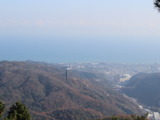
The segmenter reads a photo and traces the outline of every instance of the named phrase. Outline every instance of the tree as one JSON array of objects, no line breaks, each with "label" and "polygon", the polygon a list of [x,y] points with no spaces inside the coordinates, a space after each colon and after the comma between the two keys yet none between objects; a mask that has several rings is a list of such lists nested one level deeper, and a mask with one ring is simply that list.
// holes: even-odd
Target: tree
[{"label": "tree", "polygon": [[6,119],[7,120],[31,120],[31,117],[26,106],[23,104],[19,102],[16,102],[15,104],[11,106],[9,112],[8,110],[8,115]]},{"label": "tree", "polygon": [[5,105],[1,100],[0,103],[0,117],[1,119],[3,112],[4,114]]},{"label": "tree", "polygon": [[160,13],[160,0],[155,0],[154,4],[155,6],[158,10]]}]

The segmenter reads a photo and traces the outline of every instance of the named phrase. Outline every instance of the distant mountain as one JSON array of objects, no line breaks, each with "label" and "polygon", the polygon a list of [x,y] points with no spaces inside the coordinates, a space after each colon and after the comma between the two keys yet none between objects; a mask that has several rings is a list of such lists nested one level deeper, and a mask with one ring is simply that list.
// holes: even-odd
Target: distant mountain
[{"label": "distant mountain", "polygon": [[134,97],[135,98],[140,102],[146,105],[151,106],[160,107],[160,73],[149,73],[151,74],[144,73],[140,73],[142,74],[138,74],[132,77],[127,84],[126,83],[125,89],[122,90],[124,93],[131,97]]},{"label": "distant mountain", "polygon": [[26,105],[30,110],[34,118],[38,120],[42,120],[46,119],[51,120],[84,120],[104,117],[108,115],[125,114],[129,114],[134,113],[136,114],[141,113],[137,106],[131,102],[122,95],[107,88],[97,82],[93,79],[97,79],[95,74],[89,73],[71,71],[68,71],[68,79],[66,79],[66,68],[61,66],[43,63],[38,63],[29,61],[27,62],[14,62],[2,61],[0,64],[0,99],[4,101],[8,106],[16,102],[16,101],[20,101]]}]

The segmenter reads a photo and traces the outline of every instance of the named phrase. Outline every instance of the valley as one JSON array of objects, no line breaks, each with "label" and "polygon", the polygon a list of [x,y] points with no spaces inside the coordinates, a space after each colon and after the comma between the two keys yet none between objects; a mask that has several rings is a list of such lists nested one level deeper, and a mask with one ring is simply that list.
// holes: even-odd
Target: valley
[{"label": "valley", "polygon": [[[134,76],[140,76],[140,75],[145,77],[148,73],[148,76],[153,77],[149,79],[153,79],[154,80],[156,76],[160,73],[160,65],[156,63],[152,64],[120,64],[94,63],[90,63],[88,64],[76,64],[68,65],[77,70],[86,70],[91,71],[97,73],[104,74],[101,76],[106,76],[103,78],[106,78],[104,81],[102,77],[100,80],[96,80],[99,82],[104,82],[105,86],[107,82],[105,81],[108,81],[108,83],[112,84],[112,87],[110,86],[111,89],[122,93],[125,97],[139,106],[140,109],[145,112],[149,114],[148,117],[150,119],[155,120],[159,120],[160,118],[159,107],[157,106],[158,104],[155,106],[151,106],[147,104],[145,104],[145,102],[147,99],[155,99],[158,95],[158,93],[157,93],[159,90],[158,85],[157,87],[155,91],[152,91],[148,92],[148,95],[143,93],[140,94],[141,98],[142,97],[148,96],[148,98],[144,99],[144,101],[137,101],[137,99],[136,97],[129,94],[126,94],[130,96],[126,96],[123,91],[127,91],[131,89],[134,89],[133,86],[128,86],[128,81],[134,79]],[[140,93],[137,91],[148,91],[143,89],[139,87],[139,90],[135,91],[135,94]],[[152,89],[155,87],[160,83],[158,83],[151,86],[150,87],[145,89]],[[144,81],[143,83],[139,83],[140,86],[142,86],[146,84]],[[152,97],[154,96],[151,97],[150,95],[152,94],[156,96]],[[155,103],[153,100],[152,103]],[[148,78],[147,76],[146,78],[147,80]],[[131,85],[133,84],[131,83],[130,83]],[[151,80],[150,83],[152,82]],[[135,98],[130,98],[133,97]]]},{"label": "valley", "polygon": [[135,101],[130,99],[121,93],[120,89],[122,88],[122,85],[126,85],[129,79],[136,74],[143,71],[148,71],[148,74],[160,69],[158,68],[153,69],[153,65],[139,65],[117,64],[93,63],[59,64],[52,64],[40,62],[27,61],[23,62],[11,61],[0,61],[0,99],[6,103],[6,106],[9,106],[17,101],[20,101],[26,105],[29,109],[34,119],[42,120],[46,119],[53,120],[79,120],[83,119],[83,120],[103,118],[108,116],[119,115],[126,115],[131,114],[142,115],[146,113],[145,109],[141,109],[140,105]]}]

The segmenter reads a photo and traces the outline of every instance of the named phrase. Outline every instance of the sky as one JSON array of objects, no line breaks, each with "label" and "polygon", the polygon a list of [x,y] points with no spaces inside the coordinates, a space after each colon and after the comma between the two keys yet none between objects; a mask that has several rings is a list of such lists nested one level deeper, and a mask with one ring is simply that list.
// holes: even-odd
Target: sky
[{"label": "sky", "polygon": [[36,0],[25,0],[27,1],[17,0],[12,1],[4,0],[0,0],[0,7],[0,60],[13,60],[20,61],[29,60],[51,62],[112,62],[117,63],[121,62],[126,63],[140,63],[142,62],[147,63],[160,62],[160,46],[159,48],[160,40],[160,14],[154,7],[153,0],[136,0],[132,1],[126,0],[115,1],[103,0]]}]

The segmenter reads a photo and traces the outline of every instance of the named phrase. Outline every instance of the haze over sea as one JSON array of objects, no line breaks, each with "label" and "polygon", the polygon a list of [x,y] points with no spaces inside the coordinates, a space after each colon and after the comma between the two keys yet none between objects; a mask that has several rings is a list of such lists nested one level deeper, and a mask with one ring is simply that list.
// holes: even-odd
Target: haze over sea
[{"label": "haze over sea", "polygon": [[[113,37],[107,38],[97,38],[81,37],[77,38],[71,37],[62,38],[64,37],[58,38],[46,38],[34,37],[30,37],[26,36],[28,37],[10,37],[0,38],[6,40],[2,41],[1,40],[0,55],[0,59],[3,60],[33,60],[37,61],[54,62],[52,63],[59,62],[98,62],[129,63],[149,63],[158,62],[160,61],[160,57],[159,50],[160,52],[159,42],[148,42],[147,38],[142,38],[146,40],[147,41],[142,41],[135,38],[123,38],[125,39]],[[128,41],[128,39],[132,39],[132,41]],[[116,40],[119,39],[120,41]],[[51,40],[54,39],[54,41]]]},{"label": "haze over sea", "polygon": [[71,0],[66,1],[64,0],[45,0],[47,1],[39,0],[27,0],[26,2],[19,0],[15,0],[13,1],[2,1],[0,5],[0,60],[29,60],[51,62],[97,62],[130,63],[149,63],[160,62],[160,33],[159,35],[160,27],[160,15],[154,8],[152,0],[136,0],[132,1],[124,0],[119,1],[95,0],[90,1],[82,0],[81,1]]}]

